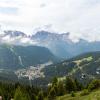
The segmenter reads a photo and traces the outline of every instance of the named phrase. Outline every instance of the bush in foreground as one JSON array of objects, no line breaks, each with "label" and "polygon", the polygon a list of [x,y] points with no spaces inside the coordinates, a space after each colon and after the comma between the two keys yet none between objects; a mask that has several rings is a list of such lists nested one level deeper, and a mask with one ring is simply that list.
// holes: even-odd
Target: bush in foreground
[{"label": "bush in foreground", "polygon": [[94,80],[89,84],[88,89],[89,91],[93,91],[92,90],[100,88],[100,80]]},{"label": "bush in foreground", "polygon": [[80,95],[83,96],[90,94],[89,93],[88,89],[84,89],[81,93]]},{"label": "bush in foreground", "polygon": [[75,92],[73,90],[71,93],[71,97],[75,97]]}]

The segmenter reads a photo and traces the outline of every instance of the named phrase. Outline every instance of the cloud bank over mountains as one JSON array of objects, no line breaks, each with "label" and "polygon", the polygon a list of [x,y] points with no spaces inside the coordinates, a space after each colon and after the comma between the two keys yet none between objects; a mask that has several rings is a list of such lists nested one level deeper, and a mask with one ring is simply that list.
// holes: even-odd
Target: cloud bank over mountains
[{"label": "cloud bank over mountains", "polygon": [[87,39],[91,41],[100,40],[100,19],[99,21],[100,15],[99,11],[100,9],[100,0],[0,0],[0,24],[4,27],[2,28],[7,29],[20,30],[28,34],[33,32],[33,30],[35,30],[44,26],[48,26],[45,29],[49,31],[52,31],[60,33],[66,32],[70,32],[71,33],[71,37],[72,39],[76,39],[81,37]]}]

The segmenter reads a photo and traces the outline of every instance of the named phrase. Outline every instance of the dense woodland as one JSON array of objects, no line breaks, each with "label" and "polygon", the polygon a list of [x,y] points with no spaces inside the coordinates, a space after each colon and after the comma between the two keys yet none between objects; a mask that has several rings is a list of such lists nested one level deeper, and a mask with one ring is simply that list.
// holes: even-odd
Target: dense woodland
[{"label": "dense woodland", "polygon": [[75,79],[69,78],[71,77],[66,77],[66,80],[64,81],[58,81],[58,78],[55,77],[52,81],[52,83],[48,85],[48,87],[44,89],[45,88],[41,88],[34,86],[36,87],[32,86],[24,85],[18,83],[14,84],[4,83],[0,83],[0,95],[2,98],[2,100],[56,100],[56,97],[65,95],[66,94],[72,94],[70,95],[74,97],[76,92],[78,91],[82,91],[81,95],[85,95],[92,91],[92,90],[96,89],[100,87],[100,80],[93,80],[86,86],[84,86]]}]

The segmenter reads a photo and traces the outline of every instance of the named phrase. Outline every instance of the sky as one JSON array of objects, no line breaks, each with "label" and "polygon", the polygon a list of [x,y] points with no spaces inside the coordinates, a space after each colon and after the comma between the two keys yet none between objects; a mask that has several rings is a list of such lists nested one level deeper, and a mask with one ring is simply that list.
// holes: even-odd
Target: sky
[{"label": "sky", "polygon": [[24,32],[27,34],[31,34],[36,31],[42,29],[44,29],[48,31],[59,32],[57,33],[69,32],[71,33],[70,37],[73,39],[78,38],[83,38],[88,39],[91,41],[96,40],[100,40],[100,0],[0,0],[0,24],[2,27],[2,29],[4,29],[19,30]]}]

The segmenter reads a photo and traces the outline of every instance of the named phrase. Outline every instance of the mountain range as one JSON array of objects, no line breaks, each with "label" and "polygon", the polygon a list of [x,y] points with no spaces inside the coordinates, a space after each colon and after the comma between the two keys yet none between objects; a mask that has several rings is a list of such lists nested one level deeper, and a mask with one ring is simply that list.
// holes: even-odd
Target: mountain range
[{"label": "mountain range", "polygon": [[25,33],[19,31],[15,31],[7,30],[2,32],[5,34],[0,34],[0,41],[1,43],[5,43],[13,45],[18,45],[16,46],[20,45],[29,46],[29,45],[34,46],[40,46],[48,48],[53,54],[59,58],[64,59],[66,59],[71,58],[80,54],[87,53],[87,52],[100,51],[100,41],[87,42],[89,41],[82,39],[81,39],[77,42],[73,42],[69,37],[70,33],[64,33],[60,34],[48,32],[43,30],[39,31],[34,34],[30,35],[26,35]]},{"label": "mountain range", "polygon": [[57,76],[60,80],[64,80],[66,76],[70,76],[76,78],[81,82],[85,84],[91,80],[96,78],[100,78],[100,45],[100,41],[89,42],[83,39],[81,39],[77,42],[73,42],[69,37],[70,33],[63,33],[61,34],[53,33],[41,30],[32,35],[26,35],[24,32],[7,30],[2,33],[4,34],[0,34],[0,76],[1,80],[8,80],[25,82],[31,80],[33,85],[34,84],[43,85],[47,85],[52,79],[53,77]]}]

